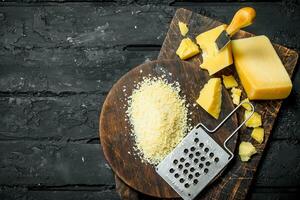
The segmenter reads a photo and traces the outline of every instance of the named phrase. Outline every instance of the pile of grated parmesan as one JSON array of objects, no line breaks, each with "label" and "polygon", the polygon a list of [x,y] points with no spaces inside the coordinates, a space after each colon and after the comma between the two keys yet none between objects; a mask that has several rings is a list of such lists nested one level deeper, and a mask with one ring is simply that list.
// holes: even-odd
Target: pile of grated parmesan
[{"label": "pile of grated parmesan", "polygon": [[132,94],[128,100],[128,108],[126,112],[132,127],[132,133],[135,139],[136,147],[140,152],[140,157],[145,161],[151,164],[157,164],[167,155],[171,152],[174,148],[184,137],[188,129],[187,117],[188,111],[185,105],[185,99],[180,97],[179,92],[180,92],[179,83],[170,84],[162,78],[144,78],[143,82],[138,83]]}]

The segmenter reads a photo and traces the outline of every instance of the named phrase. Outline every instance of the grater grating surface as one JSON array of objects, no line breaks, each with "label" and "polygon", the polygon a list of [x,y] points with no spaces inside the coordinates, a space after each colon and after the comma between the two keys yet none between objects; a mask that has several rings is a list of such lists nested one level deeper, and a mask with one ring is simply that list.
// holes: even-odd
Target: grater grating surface
[{"label": "grater grating surface", "polygon": [[233,153],[226,147],[226,143],[252,115],[254,111],[254,108],[252,104],[247,102],[252,107],[252,113],[223,143],[224,148],[214,141],[210,135],[206,132],[214,133],[242,104],[246,102],[242,102],[213,130],[207,129],[204,125],[200,124],[190,131],[186,137],[177,145],[175,149],[162,160],[156,168],[157,173],[185,200],[189,200],[193,199],[217,176],[231,160],[233,157]]}]

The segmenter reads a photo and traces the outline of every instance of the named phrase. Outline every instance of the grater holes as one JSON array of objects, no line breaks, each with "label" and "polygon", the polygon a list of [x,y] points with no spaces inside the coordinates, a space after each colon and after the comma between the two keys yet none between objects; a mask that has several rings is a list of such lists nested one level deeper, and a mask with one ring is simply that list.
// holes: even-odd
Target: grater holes
[{"label": "grater holes", "polygon": [[187,154],[188,153],[188,149],[184,149],[184,153]]},{"label": "grater holes", "polygon": [[199,146],[201,148],[205,145],[202,143],[200,143]]},{"label": "grater holes", "polygon": [[214,153],[211,152],[209,155],[211,158],[214,156]]},{"label": "grater holes", "polygon": [[205,161],[205,157],[203,156],[199,159],[201,159],[201,161]]},{"label": "grater holes", "polygon": [[199,141],[198,137],[197,139],[196,137],[194,140],[195,143],[198,143]]},{"label": "grater holes", "polygon": [[190,170],[190,172],[194,172],[195,170],[195,168],[191,167]]},{"label": "grater holes", "polygon": [[199,182],[198,181],[197,179],[194,179],[193,182],[195,185]]},{"label": "grater holes", "polygon": [[184,162],[185,160],[182,156],[180,159],[180,162]]},{"label": "grater holes", "polygon": [[208,160],[205,164],[206,166],[210,166],[210,162]]},{"label": "grater holes", "polygon": [[188,176],[189,179],[192,179],[193,177],[192,173],[191,175],[190,173]]},{"label": "grater holes", "polygon": [[191,158],[193,158],[193,154],[191,154],[193,153],[189,154],[189,158],[193,159]]},{"label": "grater holes", "polygon": [[188,172],[187,168],[186,170],[185,168],[183,171],[184,174],[187,174]]},{"label": "grater holes", "polygon": [[209,148],[206,147],[204,150],[206,153],[209,151]]},{"label": "grater holes", "polygon": [[204,171],[204,173],[208,173],[209,172],[208,168],[205,168]]},{"label": "grater holes", "polygon": [[172,173],[174,173],[175,170],[172,168],[170,168],[169,172]]},{"label": "grater holes", "polygon": [[189,188],[190,185],[187,183],[183,186],[186,188]]},{"label": "grater holes", "polygon": [[204,165],[201,163],[199,164],[199,168],[203,168]]},{"label": "grater holes", "polygon": [[180,178],[179,182],[182,183],[185,181],[183,178]]},{"label": "grater holes", "polygon": [[201,154],[198,150],[195,154],[196,156],[200,156]]},{"label": "grater holes", "polygon": [[185,162],[185,167],[189,167],[190,165],[191,164],[187,162],[186,164]]},{"label": "grater holes", "polygon": [[199,161],[196,157],[194,160],[194,164],[195,162],[197,164]]},{"label": "grater holes", "polygon": [[182,169],[183,167],[183,165],[181,164],[177,166],[179,167],[177,168]]},{"label": "grater holes", "polygon": [[172,161],[174,162],[173,163],[176,165],[178,162],[178,160],[176,159]]},{"label": "grater holes", "polygon": [[179,176],[178,172],[177,174],[176,172],[174,175],[175,178],[178,178]]},{"label": "grater holes", "polygon": [[192,152],[195,151],[195,147],[191,147],[190,149]]},{"label": "grater holes", "polygon": [[219,158],[217,157],[213,160],[216,162],[220,161],[219,160]]},{"label": "grater holes", "polygon": [[199,171],[198,173],[197,171],[195,174],[196,177],[199,177],[200,175]]}]

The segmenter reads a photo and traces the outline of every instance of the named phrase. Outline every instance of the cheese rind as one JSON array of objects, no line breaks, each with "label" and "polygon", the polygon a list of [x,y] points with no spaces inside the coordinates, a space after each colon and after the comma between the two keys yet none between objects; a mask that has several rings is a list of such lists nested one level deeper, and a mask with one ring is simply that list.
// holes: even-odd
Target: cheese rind
[{"label": "cheese rind", "polygon": [[249,38],[234,40],[232,42],[232,49],[234,57],[235,66],[241,81],[249,99],[251,100],[260,99],[281,99],[285,98],[290,94],[292,87],[292,83],[288,74],[269,39],[265,36],[258,36]]},{"label": "cheese rind", "polygon": [[221,109],[222,94],[222,90],[221,79],[219,78],[211,78],[204,86],[202,90],[201,89],[199,97],[196,101],[198,104],[212,116],[217,119],[218,119]]},{"label": "cheese rind", "polygon": [[180,59],[184,60],[189,58],[192,57],[200,52],[199,47],[189,38],[184,38],[181,42],[176,52],[176,53],[180,58]]},{"label": "cheese rind", "polygon": [[218,49],[216,45],[215,41],[222,31],[226,29],[227,25],[222,25],[215,28],[200,34],[196,37],[196,41],[202,50],[202,55],[203,61],[200,65],[201,68],[208,70],[210,76],[211,75],[212,75],[233,63],[231,48],[231,44],[229,44],[224,48],[220,51]]},{"label": "cheese rind", "polygon": [[181,35],[184,36],[188,33],[189,29],[188,30],[187,24],[184,23],[180,21],[179,20],[178,24]]}]

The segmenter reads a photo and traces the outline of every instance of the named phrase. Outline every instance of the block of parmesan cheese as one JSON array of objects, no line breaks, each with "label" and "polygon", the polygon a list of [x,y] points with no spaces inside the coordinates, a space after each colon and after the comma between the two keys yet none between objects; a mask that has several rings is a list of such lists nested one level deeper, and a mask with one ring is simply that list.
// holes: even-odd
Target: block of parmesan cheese
[{"label": "block of parmesan cheese", "polygon": [[265,36],[257,36],[248,38],[235,40],[232,41],[232,48],[234,59],[235,66],[243,86],[250,100],[261,99],[281,99],[285,98],[290,94],[292,87],[292,83],[288,74],[269,39]]}]

